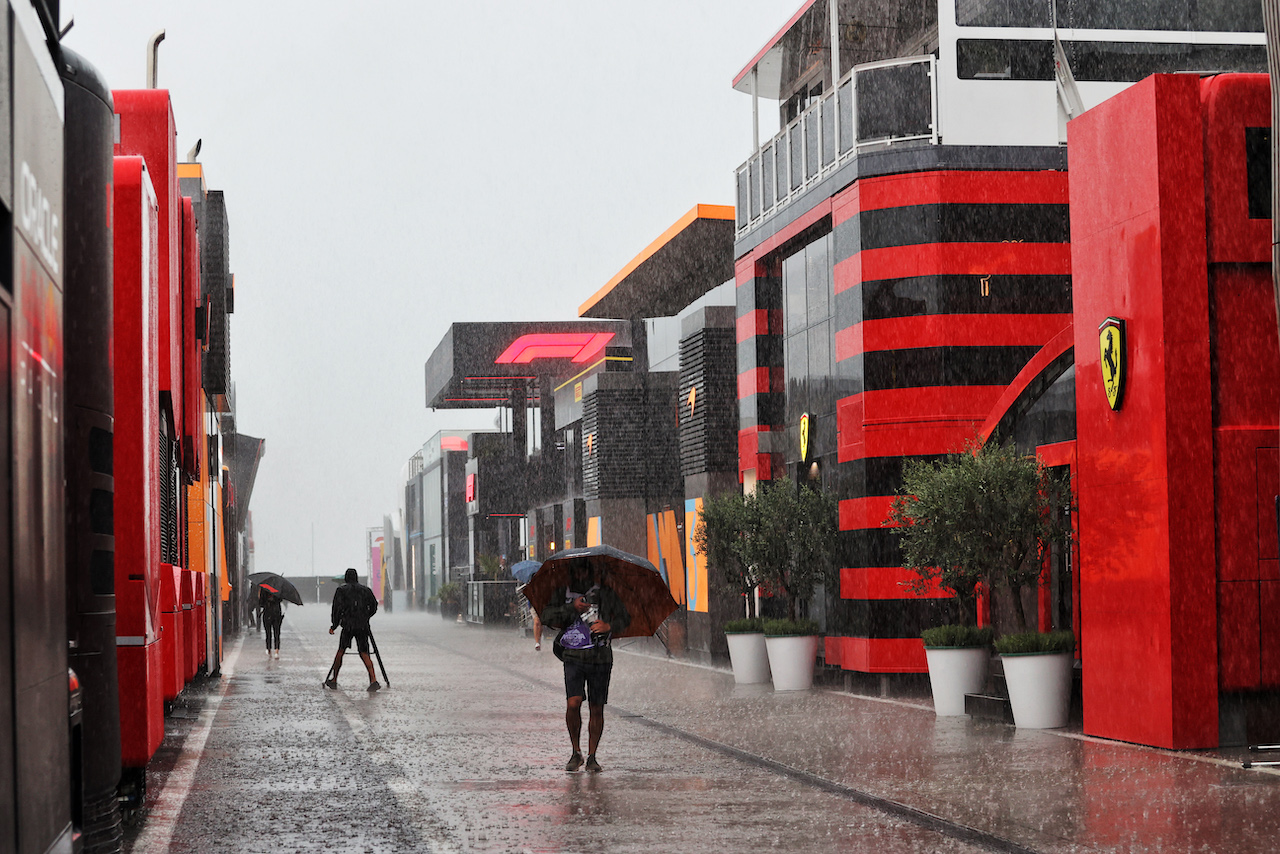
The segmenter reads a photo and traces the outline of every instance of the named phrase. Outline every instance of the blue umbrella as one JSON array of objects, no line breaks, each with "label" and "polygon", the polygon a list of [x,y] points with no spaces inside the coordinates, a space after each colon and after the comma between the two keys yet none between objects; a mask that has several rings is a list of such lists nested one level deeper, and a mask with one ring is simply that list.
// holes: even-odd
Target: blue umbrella
[{"label": "blue umbrella", "polygon": [[536,560],[522,560],[511,566],[511,573],[520,584],[527,584],[534,574],[541,567],[541,562]]}]

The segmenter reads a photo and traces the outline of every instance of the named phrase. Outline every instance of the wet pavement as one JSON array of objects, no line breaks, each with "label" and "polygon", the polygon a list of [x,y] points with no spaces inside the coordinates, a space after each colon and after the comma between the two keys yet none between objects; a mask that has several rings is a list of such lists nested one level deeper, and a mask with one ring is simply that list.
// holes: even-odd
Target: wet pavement
[{"label": "wet pavement", "polygon": [[768,686],[735,686],[729,672],[636,652],[654,645],[620,642],[607,716],[599,757],[604,773],[564,772],[568,754],[561,670],[546,641],[541,652],[515,631],[455,624],[429,614],[378,614],[373,625],[392,685],[370,695],[363,667],[354,653],[346,657],[337,693],[320,688],[337,640],[327,634],[327,607],[290,608],[285,620],[280,661],[266,659],[261,636],[249,633],[229,647],[223,677],[190,686],[166,721],[166,741],[149,769],[147,805],[127,838],[126,850],[143,854],[166,852],[634,852],[783,850],[788,852],[1149,851],[1258,852],[1280,848],[1280,775],[1268,768],[1243,769],[1233,751],[1171,752],[1093,739],[1069,731],[1023,732],[999,722],[935,718],[927,700],[889,700],[827,690],[775,695]]}]

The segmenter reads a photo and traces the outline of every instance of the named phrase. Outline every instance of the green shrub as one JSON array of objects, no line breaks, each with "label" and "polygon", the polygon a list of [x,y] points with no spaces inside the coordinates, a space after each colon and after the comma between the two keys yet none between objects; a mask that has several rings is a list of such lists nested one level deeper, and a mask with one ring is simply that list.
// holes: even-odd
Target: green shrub
[{"label": "green shrub", "polygon": [[990,627],[980,628],[962,625],[946,625],[923,630],[922,636],[925,648],[955,648],[986,647],[992,645],[993,631]]},{"label": "green shrub", "polygon": [[810,619],[774,619],[764,621],[763,628],[765,636],[805,636],[821,634],[818,623]]},{"label": "green shrub", "polygon": [[1030,632],[1007,635],[995,640],[995,647],[1000,654],[1007,655],[1072,652],[1075,646],[1075,639],[1072,631],[1065,630],[1045,633],[1037,632]]},{"label": "green shrub", "polygon": [[460,610],[463,598],[463,592],[462,585],[457,582],[448,582],[441,585],[435,597],[439,602],[442,608],[447,609]]},{"label": "green shrub", "polygon": [[727,621],[724,626],[725,633],[757,633],[762,631],[763,620],[757,617],[755,618],[746,618]]}]

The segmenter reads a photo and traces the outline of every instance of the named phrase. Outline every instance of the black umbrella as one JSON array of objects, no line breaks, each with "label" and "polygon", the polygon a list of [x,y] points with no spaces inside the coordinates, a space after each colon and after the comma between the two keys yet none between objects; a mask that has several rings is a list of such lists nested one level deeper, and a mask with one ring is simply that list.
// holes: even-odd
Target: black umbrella
[{"label": "black umbrella", "polygon": [[248,575],[248,580],[255,585],[267,590],[285,600],[301,606],[303,602],[299,592],[293,583],[280,575],[268,572],[260,572]]},{"label": "black umbrella", "polygon": [[544,562],[522,591],[536,612],[540,612],[546,605],[553,591],[568,584],[571,572],[575,568],[597,570],[604,581],[621,599],[631,618],[629,627],[615,637],[641,637],[653,634],[663,622],[677,607],[665,580],[649,560],[606,545],[560,551]]}]

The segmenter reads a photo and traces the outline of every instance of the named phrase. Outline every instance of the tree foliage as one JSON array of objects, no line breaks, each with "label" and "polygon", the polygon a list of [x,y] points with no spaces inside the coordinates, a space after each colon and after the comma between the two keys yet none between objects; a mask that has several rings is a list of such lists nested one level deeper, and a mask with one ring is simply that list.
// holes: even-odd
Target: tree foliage
[{"label": "tree foliage", "polygon": [[786,598],[789,615],[794,619],[797,600],[812,597],[818,585],[829,584],[834,576],[837,524],[837,504],[833,497],[817,489],[799,487],[791,480],[784,478],[774,482],[762,483],[756,491],[745,498],[735,493],[705,499],[699,517],[699,525],[694,537],[697,550],[706,556],[709,565],[720,567],[729,586],[748,595],[757,585],[767,582]]},{"label": "tree foliage", "polygon": [[818,586],[831,584],[834,578],[837,544],[838,512],[836,499],[819,489],[800,486],[786,477],[760,486],[745,502],[748,529],[744,547],[746,562],[757,570],[759,577],[785,596],[789,618],[796,619],[796,601],[811,598]]},{"label": "tree foliage", "polygon": [[1006,446],[970,444],[966,451],[939,462],[906,462],[903,482],[885,525],[898,527],[904,566],[917,576],[909,585],[916,594],[924,594],[934,583],[956,596],[969,623],[976,624],[976,585],[1004,585],[1011,591],[1017,626],[1024,631],[1027,625],[1021,598],[1022,589],[1037,585],[1048,548],[1070,544],[1070,526],[1059,510],[1071,502],[1070,481],[1047,470],[1035,457],[1022,456],[1012,444]]},{"label": "tree foliage", "polygon": [[707,496],[702,502],[694,535],[694,546],[705,557],[708,566],[718,568],[728,586],[740,595],[749,596],[760,580],[752,567],[745,562],[743,556],[743,543],[746,529],[745,506],[742,495],[736,491],[717,496]]}]

